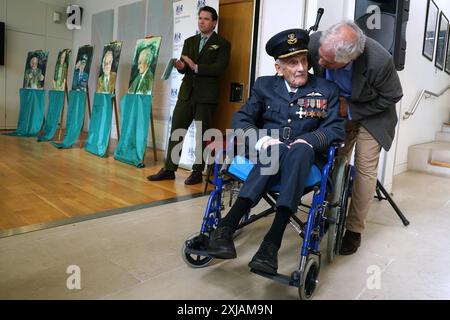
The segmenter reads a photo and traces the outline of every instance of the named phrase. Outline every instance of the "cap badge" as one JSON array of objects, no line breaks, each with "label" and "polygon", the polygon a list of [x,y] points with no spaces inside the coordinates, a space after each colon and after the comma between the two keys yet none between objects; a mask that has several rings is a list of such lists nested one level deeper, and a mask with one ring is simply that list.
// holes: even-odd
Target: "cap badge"
[{"label": "cap badge", "polygon": [[288,39],[287,43],[290,45],[293,45],[297,43],[298,41],[297,37],[296,37],[295,33],[292,33],[288,35]]}]

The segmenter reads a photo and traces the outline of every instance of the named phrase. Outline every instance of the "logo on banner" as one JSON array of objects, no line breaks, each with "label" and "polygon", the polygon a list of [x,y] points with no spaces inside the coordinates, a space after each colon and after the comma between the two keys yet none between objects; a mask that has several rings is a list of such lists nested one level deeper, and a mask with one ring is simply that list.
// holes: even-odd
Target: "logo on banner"
[{"label": "logo on banner", "polygon": [[69,5],[66,10],[67,16],[66,25],[69,30],[75,30],[73,29],[79,30],[81,29],[81,25],[82,11],[81,7],[77,5]]},{"label": "logo on banner", "polygon": [[182,36],[181,32],[178,32],[174,34],[174,41],[175,43],[179,43],[181,40]]},{"label": "logo on banner", "polygon": [[181,5],[177,5],[176,8],[176,15],[180,15],[183,14],[183,4],[179,4]]},{"label": "logo on banner", "polygon": [[206,0],[198,0],[197,3],[197,10],[198,10],[203,7],[206,6]]},{"label": "logo on banner", "polygon": [[177,97],[178,95],[178,89],[176,88],[172,88],[171,91],[171,97]]}]

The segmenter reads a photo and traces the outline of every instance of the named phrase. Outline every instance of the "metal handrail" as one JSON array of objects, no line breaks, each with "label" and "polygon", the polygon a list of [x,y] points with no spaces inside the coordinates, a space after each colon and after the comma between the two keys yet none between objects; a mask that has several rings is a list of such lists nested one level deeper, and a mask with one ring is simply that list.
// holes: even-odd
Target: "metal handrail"
[{"label": "metal handrail", "polygon": [[410,111],[405,112],[405,115],[403,116],[403,120],[405,120],[407,119],[414,114],[418,107],[423,97],[425,96],[425,99],[427,99],[433,96],[435,97],[439,97],[445,93],[446,91],[450,89],[450,85],[447,87],[437,94],[427,90],[422,90],[420,95],[414,104]]}]

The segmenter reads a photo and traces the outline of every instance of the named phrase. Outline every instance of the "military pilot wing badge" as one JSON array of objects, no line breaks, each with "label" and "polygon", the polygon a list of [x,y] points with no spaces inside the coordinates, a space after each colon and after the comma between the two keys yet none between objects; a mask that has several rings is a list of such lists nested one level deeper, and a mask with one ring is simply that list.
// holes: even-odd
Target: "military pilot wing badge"
[{"label": "military pilot wing badge", "polygon": [[322,97],[324,96],[320,93],[316,92],[312,92],[306,95],[308,97]]}]

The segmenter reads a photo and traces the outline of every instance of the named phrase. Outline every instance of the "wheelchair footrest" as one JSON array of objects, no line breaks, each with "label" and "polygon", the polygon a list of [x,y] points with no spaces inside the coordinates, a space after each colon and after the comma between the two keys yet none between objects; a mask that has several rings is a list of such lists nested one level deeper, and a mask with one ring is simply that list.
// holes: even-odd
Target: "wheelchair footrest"
[{"label": "wheelchair footrest", "polygon": [[210,256],[208,252],[205,250],[206,251],[201,250],[189,249],[191,248],[187,248],[186,247],[185,252],[188,254],[201,256],[208,257]]},{"label": "wheelchair footrest", "polygon": [[280,274],[274,275],[259,271],[258,270],[250,269],[251,272],[264,277],[275,281],[282,284],[291,286],[295,287],[299,287],[299,281],[297,280],[298,281],[293,280],[291,276],[288,276]]}]

